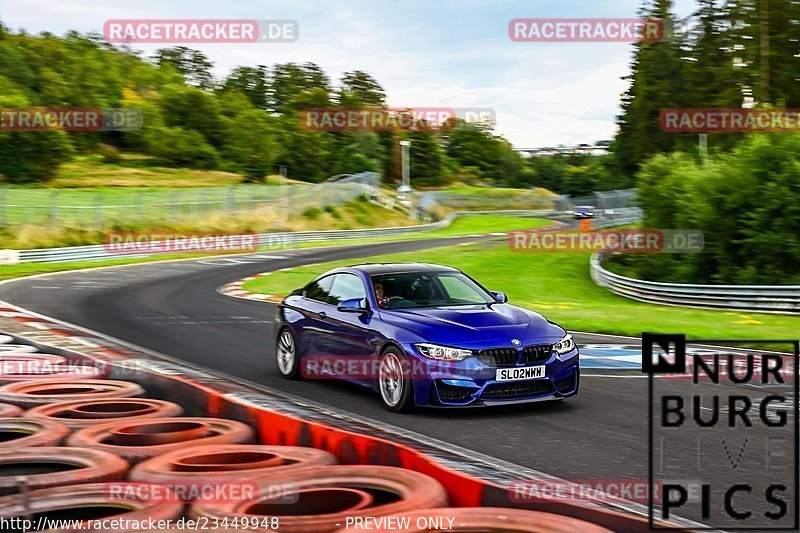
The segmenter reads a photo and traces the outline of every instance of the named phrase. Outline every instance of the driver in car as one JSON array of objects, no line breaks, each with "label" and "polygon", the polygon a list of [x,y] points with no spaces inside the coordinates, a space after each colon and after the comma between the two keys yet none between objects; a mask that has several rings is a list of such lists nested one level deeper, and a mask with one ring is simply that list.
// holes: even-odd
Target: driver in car
[{"label": "driver in car", "polygon": [[390,301],[394,296],[388,296],[389,288],[384,283],[380,281],[376,281],[374,284],[374,289],[376,300],[381,308],[387,307]]}]

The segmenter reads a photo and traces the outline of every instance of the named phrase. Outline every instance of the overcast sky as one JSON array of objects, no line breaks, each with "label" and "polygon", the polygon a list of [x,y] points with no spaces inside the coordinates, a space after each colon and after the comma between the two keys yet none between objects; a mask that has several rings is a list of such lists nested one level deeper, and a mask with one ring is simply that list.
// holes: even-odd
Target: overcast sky
[{"label": "overcast sky", "polygon": [[[222,76],[235,66],[313,61],[321,66],[335,82],[346,70],[365,70],[375,77],[387,92],[391,107],[490,107],[497,113],[497,131],[519,148],[594,142],[613,137],[620,96],[627,86],[621,78],[629,72],[631,44],[622,43],[521,43],[508,39],[508,21],[515,18],[635,18],[639,0],[516,0],[405,0],[400,2],[391,0],[146,0],[126,1],[104,0],[0,0],[0,19],[8,26],[34,33],[49,31],[60,35],[71,29],[101,33],[107,19],[220,18],[261,19],[292,19],[298,21],[301,37],[293,43],[217,44],[187,45],[204,51],[215,64],[215,74]],[[682,17],[694,11],[694,0],[676,0],[676,10]],[[146,52],[156,49],[151,45],[138,45]]]}]

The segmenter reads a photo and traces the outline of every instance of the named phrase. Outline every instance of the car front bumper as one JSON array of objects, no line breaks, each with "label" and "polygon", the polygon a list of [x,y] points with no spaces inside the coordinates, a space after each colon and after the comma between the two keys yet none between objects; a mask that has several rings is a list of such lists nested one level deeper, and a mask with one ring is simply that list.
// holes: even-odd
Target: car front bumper
[{"label": "car front bumper", "polygon": [[[405,347],[409,355],[413,356],[424,370],[413,374],[415,403],[424,406],[472,407],[478,406],[505,405],[567,398],[578,393],[580,382],[579,354],[577,349],[562,356],[553,355],[543,363],[520,364],[509,366],[497,366],[485,364],[476,357],[471,357],[463,361],[443,363],[429,360],[410,347]],[[497,369],[545,365],[545,377],[512,381],[499,381],[495,379]]]}]

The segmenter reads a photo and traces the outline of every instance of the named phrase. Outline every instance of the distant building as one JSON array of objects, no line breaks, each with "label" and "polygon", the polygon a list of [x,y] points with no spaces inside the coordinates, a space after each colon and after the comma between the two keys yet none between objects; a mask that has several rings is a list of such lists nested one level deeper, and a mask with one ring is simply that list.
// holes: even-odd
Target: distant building
[{"label": "distant building", "polygon": [[560,145],[553,147],[521,148],[513,148],[515,152],[519,152],[523,157],[551,157],[555,155],[571,155],[575,154],[598,155],[602,155],[608,153],[611,142],[610,140],[602,140],[591,144],[582,143],[575,145]]}]

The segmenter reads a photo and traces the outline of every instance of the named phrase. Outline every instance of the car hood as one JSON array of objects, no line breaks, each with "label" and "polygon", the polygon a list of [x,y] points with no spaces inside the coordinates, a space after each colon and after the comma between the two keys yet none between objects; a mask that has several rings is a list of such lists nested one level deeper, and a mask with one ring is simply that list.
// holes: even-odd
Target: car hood
[{"label": "car hood", "polygon": [[537,313],[506,304],[494,304],[490,306],[439,307],[418,309],[381,310],[381,317],[383,321],[402,328],[420,336],[422,341],[454,346],[462,346],[466,348],[511,345],[510,341],[515,338],[520,340],[523,345],[538,342],[558,342],[565,333],[561,327],[549,322]]}]

